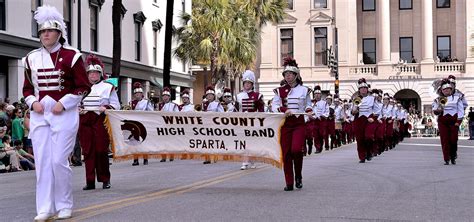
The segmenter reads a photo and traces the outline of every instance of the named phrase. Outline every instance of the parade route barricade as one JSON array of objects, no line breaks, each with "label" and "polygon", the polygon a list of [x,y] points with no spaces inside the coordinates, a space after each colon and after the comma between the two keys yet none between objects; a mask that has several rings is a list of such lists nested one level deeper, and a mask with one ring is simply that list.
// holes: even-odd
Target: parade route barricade
[{"label": "parade route barricade", "polygon": [[115,161],[134,159],[138,155],[146,155],[150,158],[162,158],[162,155],[172,156],[182,159],[205,159],[231,161],[243,161],[244,156],[253,161],[271,164],[278,168],[282,167],[282,155],[279,141],[280,135],[280,129],[284,122],[285,118],[283,114],[263,113],[230,113],[186,112],[171,112],[121,111],[107,110],[106,124],[111,140]]}]

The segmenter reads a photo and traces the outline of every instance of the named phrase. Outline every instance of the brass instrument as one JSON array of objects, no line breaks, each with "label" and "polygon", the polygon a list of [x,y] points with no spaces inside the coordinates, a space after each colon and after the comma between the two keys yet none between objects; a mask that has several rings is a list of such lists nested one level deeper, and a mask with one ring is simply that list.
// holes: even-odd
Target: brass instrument
[{"label": "brass instrument", "polygon": [[194,107],[195,111],[202,111],[202,104],[195,104]]},{"label": "brass instrument", "polygon": [[122,110],[132,110],[132,107],[131,106],[127,104],[128,105],[123,105],[122,108]]},{"label": "brass instrument", "polygon": [[447,101],[447,97],[443,96],[440,96],[438,99],[439,104],[443,107],[446,105]]},{"label": "brass instrument", "polygon": [[361,101],[362,103],[362,99],[360,97],[356,97],[355,99],[354,97],[353,104],[357,106],[360,105]]}]

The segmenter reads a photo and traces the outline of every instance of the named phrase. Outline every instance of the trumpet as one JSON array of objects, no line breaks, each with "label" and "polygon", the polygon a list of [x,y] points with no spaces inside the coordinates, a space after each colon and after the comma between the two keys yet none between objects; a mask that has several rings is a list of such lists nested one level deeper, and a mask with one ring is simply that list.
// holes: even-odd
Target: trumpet
[{"label": "trumpet", "polygon": [[438,99],[439,104],[443,107],[446,105],[447,101],[447,97],[442,96],[441,95]]},{"label": "trumpet", "polygon": [[360,105],[361,101],[362,103],[362,99],[360,97],[356,97],[355,99],[354,97],[353,104],[357,106]]}]

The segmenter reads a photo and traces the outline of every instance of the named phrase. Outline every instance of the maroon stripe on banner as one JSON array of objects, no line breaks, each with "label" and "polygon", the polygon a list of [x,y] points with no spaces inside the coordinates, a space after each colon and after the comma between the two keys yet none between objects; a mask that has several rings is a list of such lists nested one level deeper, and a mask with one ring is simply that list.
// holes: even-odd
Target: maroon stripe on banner
[{"label": "maroon stripe on banner", "polygon": [[39,69],[36,71],[41,72],[51,72],[56,70],[54,68],[50,68],[48,69]]},{"label": "maroon stripe on banner", "polygon": [[58,79],[59,77],[59,75],[51,75],[49,76],[37,76],[39,80],[40,79]]},{"label": "maroon stripe on banner", "polygon": [[39,83],[38,86],[41,87],[48,87],[49,86],[50,87],[59,86],[59,83],[47,83],[49,84],[43,83]]}]

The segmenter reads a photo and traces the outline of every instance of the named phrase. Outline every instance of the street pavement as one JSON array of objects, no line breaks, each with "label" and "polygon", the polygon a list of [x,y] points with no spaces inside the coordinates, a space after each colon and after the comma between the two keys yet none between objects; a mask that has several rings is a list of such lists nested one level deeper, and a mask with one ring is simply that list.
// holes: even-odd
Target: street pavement
[{"label": "street pavement", "polygon": [[[101,189],[101,184],[95,184],[98,189],[90,191],[82,191],[85,180],[84,167],[74,167],[74,202],[75,206],[72,221],[274,221],[468,221],[474,221],[474,141],[460,140],[457,165],[444,166],[438,138],[409,138],[392,150],[387,152],[367,163],[359,164],[355,144],[347,145],[337,149],[305,157],[303,171],[303,189],[290,192],[283,191],[284,183],[283,171],[265,164],[258,164],[258,169],[239,171],[240,163],[230,162],[220,162],[203,166],[202,161],[178,160],[171,162],[161,163],[157,160],[150,160],[149,166],[131,166],[131,161],[114,163],[111,167],[112,179],[112,187],[109,191]],[[35,215],[35,178],[34,171],[16,173],[0,174],[0,221],[32,221]]]}]

